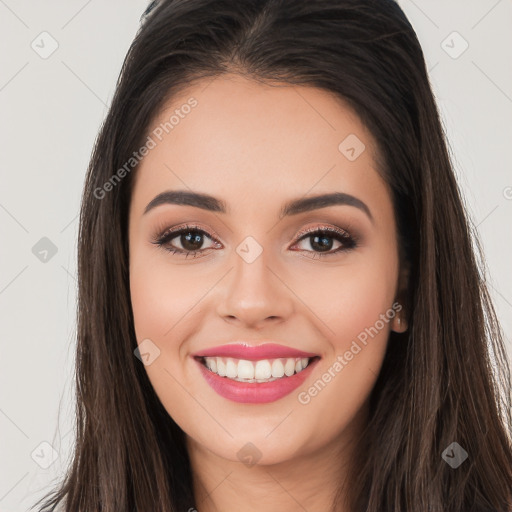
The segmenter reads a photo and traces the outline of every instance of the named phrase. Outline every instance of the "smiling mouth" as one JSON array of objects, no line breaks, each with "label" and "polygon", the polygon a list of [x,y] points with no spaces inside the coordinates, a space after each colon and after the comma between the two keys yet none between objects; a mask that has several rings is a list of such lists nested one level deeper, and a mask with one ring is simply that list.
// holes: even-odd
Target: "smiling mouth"
[{"label": "smiling mouth", "polygon": [[230,380],[246,383],[265,383],[288,378],[296,374],[300,373],[319,357],[296,357],[250,360],[239,359],[228,357],[196,357],[196,359],[212,373]]}]

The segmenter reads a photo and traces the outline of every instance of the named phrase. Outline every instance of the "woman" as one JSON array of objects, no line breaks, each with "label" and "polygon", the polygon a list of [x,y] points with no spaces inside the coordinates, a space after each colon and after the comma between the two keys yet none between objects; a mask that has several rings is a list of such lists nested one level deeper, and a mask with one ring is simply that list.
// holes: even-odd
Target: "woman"
[{"label": "woman", "polygon": [[462,205],[417,37],[394,0],[164,0],[151,4],[124,64],[113,102],[96,144],[86,181],[80,221],[77,374],[77,443],[67,478],[39,510],[94,511],[190,511],[329,510],[345,512],[512,511],[511,385],[503,338],[472,243],[478,242]]}]

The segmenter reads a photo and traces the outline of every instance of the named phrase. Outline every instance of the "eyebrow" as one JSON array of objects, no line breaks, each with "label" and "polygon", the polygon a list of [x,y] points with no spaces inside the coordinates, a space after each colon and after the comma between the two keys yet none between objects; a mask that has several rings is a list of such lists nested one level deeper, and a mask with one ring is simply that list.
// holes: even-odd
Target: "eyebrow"
[{"label": "eyebrow", "polygon": [[[373,223],[374,219],[369,208],[364,202],[352,195],[340,192],[330,193],[296,199],[286,202],[282,208],[279,217],[295,215],[314,210],[336,205],[346,205],[356,207],[365,213]],[[165,204],[171,204],[191,206],[209,211],[223,213],[228,213],[227,202],[207,194],[188,191],[179,191],[166,191],[159,194],[146,206],[143,214],[147,213],[158,206]]]}]

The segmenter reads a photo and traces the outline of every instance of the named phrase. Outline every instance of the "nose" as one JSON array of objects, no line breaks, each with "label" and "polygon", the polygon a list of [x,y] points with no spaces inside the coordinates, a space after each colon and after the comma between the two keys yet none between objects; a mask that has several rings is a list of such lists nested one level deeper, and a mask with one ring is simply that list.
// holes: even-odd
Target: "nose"
[{"label": "nose", "polygon": [[249,263],[237,255],[234,259],[234,266],[225,278],[224,286],[220,290],[220,294],[216,312],[228,322],[236,324],[240,327],[262,328],[270,322],[275,323],[284,321],[294,313],[294,295],[289,284],[278,274],[281,274],[279,265],[268,265],[264,250],[255,260]]}]

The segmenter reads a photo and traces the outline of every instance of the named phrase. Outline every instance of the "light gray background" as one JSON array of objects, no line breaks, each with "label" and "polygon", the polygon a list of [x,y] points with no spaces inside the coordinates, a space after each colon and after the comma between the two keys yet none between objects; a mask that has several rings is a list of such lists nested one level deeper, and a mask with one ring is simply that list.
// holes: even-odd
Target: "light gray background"
[{"label": "light gray background", "polygon": [[[146,4],[144,0],[56,0],[48,1],[0,0],[0,48],[1,168],[0,210],[1,242],[0,307],[2,326],[0,361],[0,512],[24,512],[61,476],[69,458],[73,440],[73,378],[76,284],[76,244],[79,204],[86,169],[94,139],[112,96],[117,76]],[[487,257],[490,288],[506,337],[510,355],[512,326],[512,248],[510,223],[512,216],[512,175],[509,153],[512,136],[512,0],[400,0],[402,6],[420,38],[429,67],[433,89],[440,106],[458,176]],[[49,238],[59,251],[44,264],[33,254],[32,247],[43,237]],[[32,41],[48,51],[51,40],[39,35],[46,30],[58,44],[57,50],[45,60],[31,48]],[[59,456],[46,470],[37,464],[51,461],[51,448],[41,442],[50,443]],[[470,47],[455,59],[464,47],[464,39]]]}]

